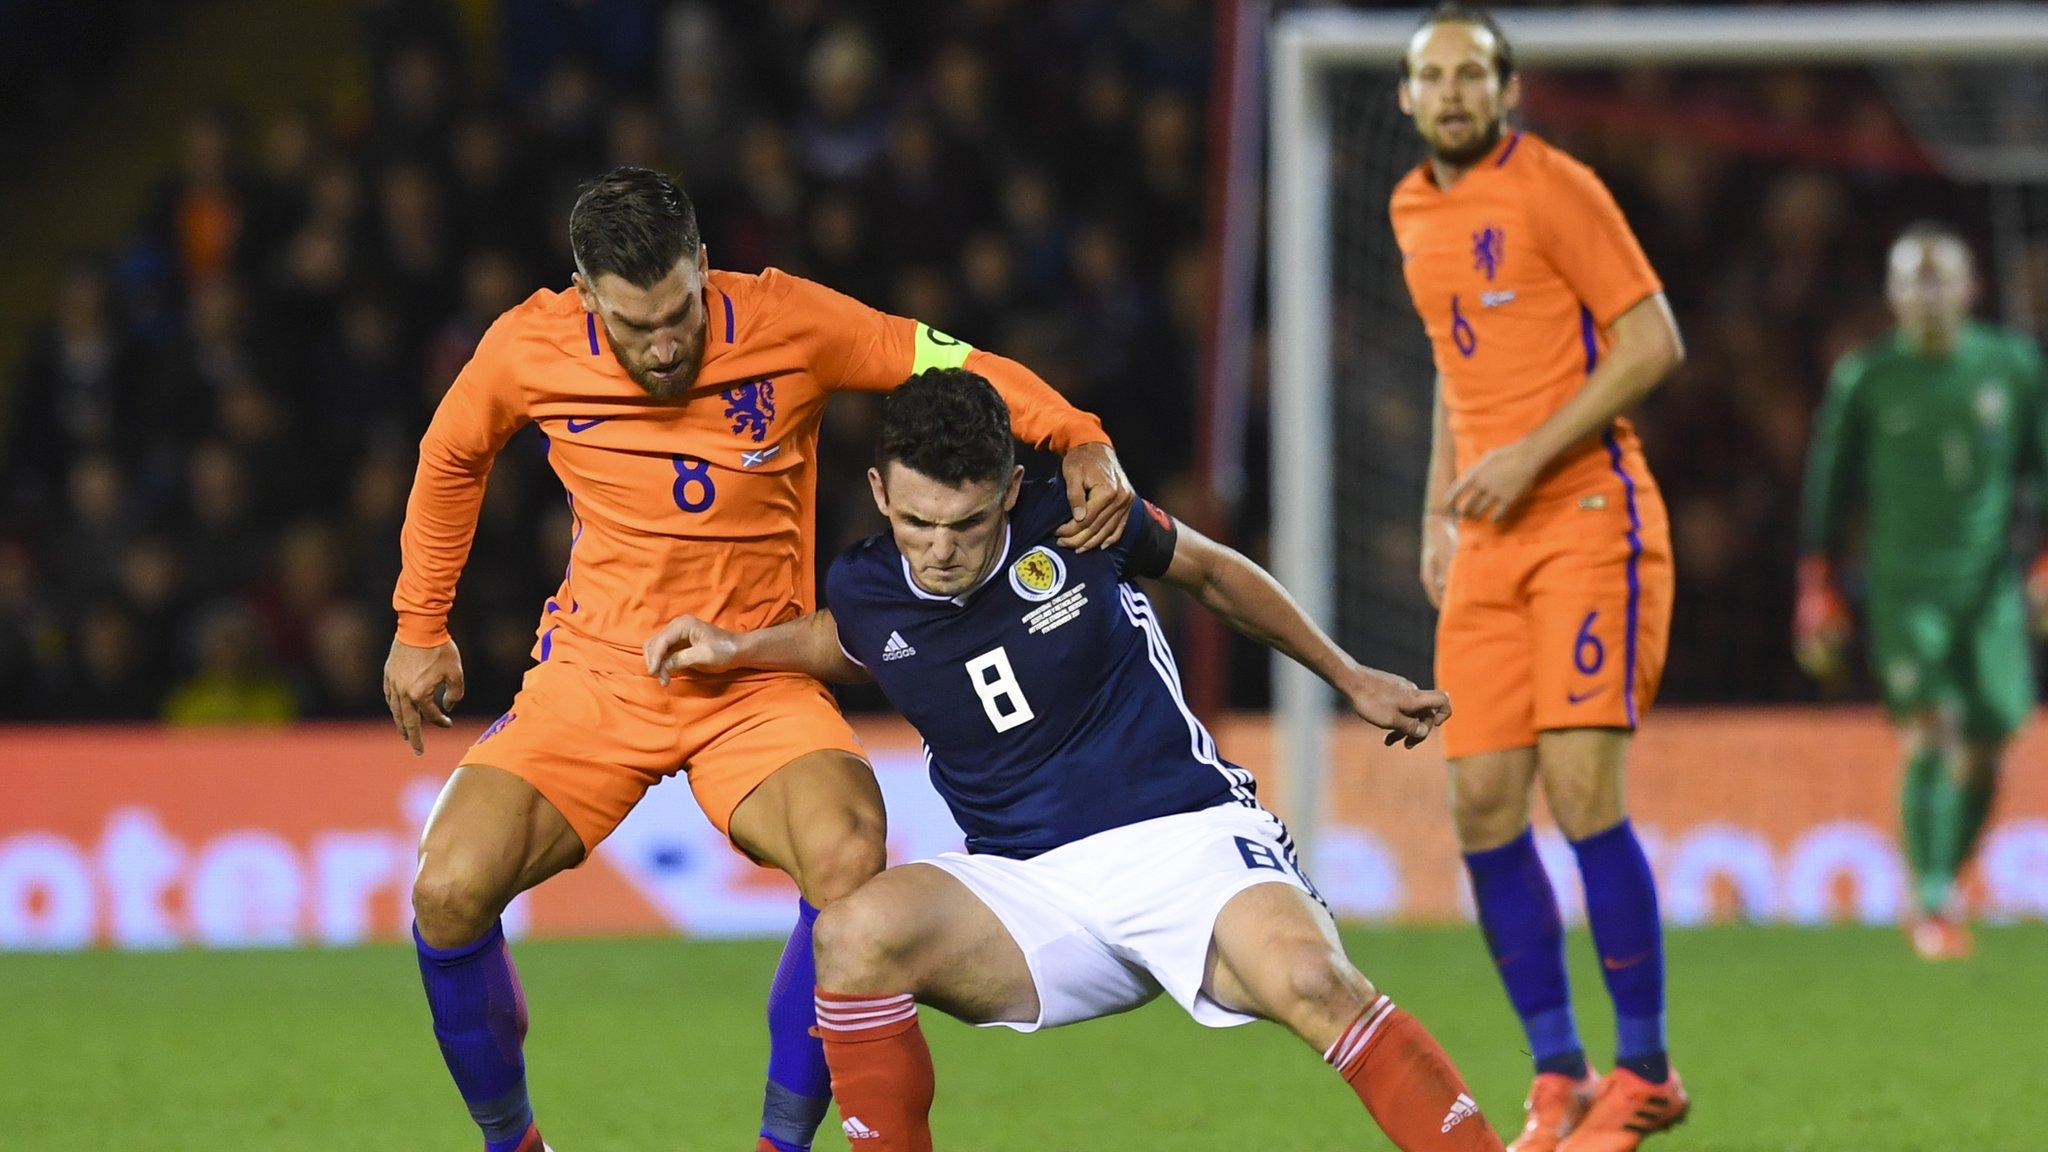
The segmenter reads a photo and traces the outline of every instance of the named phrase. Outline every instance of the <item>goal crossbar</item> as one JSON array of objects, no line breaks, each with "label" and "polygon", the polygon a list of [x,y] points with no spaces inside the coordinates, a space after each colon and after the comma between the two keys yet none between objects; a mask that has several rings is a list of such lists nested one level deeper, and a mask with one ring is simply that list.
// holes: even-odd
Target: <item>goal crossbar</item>
[{"label": "goal crossbar", "polygon": [[[1949,5],[1917,4],[1790,8],[1689,8],[1503,11],[1497,15],[1521,62],[1554,66],[1607,66],[1652,61],[1665,64],[1729,64],[1858,62],[1878,58],[1900,62],[2039,58],[2048,43],[2048,6],[2031,4]],[[1398,60],[1417,26],[1417,13],[1316,10],[1288,14],[1275,23],[1275,60],[1294,54],[1311,69],[1330,64],[1387,64]]]},{"label": "goal crossbar", "polygon": [[[1331,205],[1332,126],[1326,79],[1333,68],[1388,67],[1400,59],[1417,25],[1419,13],[1313,10],[1286,14],[1274,22],[1270,57],[1269,249],[1273,571],[1316,621],[1335,632],[1336,618],[1332,355],[1329,324],[1333,284]],[[1589,9],[1500,12],[1499,18],[1521,62],[1557,69],[1632,64],[1714,65],[1983,62],[2048,59],[2048,4],[1917,5],[1804,8]],[[1305,853],[1311,854],[1321,823],[1333,695],[1312,672],[1276,655],[1273,675],[1277,741],[1274,760],[1284,785],[1288,812]]]}]

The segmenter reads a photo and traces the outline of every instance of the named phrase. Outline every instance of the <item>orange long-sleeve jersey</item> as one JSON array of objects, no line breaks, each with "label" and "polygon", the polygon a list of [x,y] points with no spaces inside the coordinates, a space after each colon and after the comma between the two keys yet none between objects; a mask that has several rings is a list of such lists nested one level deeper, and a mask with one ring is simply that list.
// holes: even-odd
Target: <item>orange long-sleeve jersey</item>
[{"label": "orange long-sleeve jersey", "polygon": [[[1663,288],[1612,196],[1591,169],[1530,133],[1512,132],[1448,191],[1438,186],[1426,161],[1397,184],[1389,211],[1412,301],[1430,336],[1460,473],[1486,452],[1528,435],[1580,390],[1606,348],[1605,330],[1624,312]],[[1627,419],[1617,419],[1610,430],[1557,459],[1502,529],[1482,520],[1465,525],[1477,537],[1505,530],[1527,533],[1584,522],[1582,510],[1640,502],[1643,515],[1663,515],[1636,436]]]},{"label": "orange long-sleeve jersey", "polygon": [[885,314],[813,282],[769,268],[758,276],[712,270],[704,288],[709,330],[698,383],[677,403],[652,400],[623,370],[574,291],[539,291],[495,321],[440,405],[423,439],[402,537],[403,566],[393,597],[401,642],[427,647],[447,641],[446,619],[472,540],[491,462],[511,434],[530,421],[540,424],[573,513],[572,557],[559,590],[544,606],[534,655],[621,670],[642,670],[640,643],[674,616],[688,613],[737,631],[759,628],[809,612],[814,604],[814,514],[818,433],[825,403],[836,390],[887,391],[924,368],[962,366],[986,376],[1007,402],[1018,439],[1059,452],[1107,439],[1097,419],[1074,408],[1031,371],[1012,360],[979,351],[910,319]]}]

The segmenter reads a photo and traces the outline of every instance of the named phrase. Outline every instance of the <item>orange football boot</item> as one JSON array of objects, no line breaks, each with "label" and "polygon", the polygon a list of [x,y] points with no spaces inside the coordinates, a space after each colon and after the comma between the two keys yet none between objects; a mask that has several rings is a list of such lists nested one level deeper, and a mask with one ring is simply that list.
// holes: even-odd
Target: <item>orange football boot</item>
[{"label": "orange football boot", "polygon": [[1590,1071],[1583,1079],[1577,1080],[1560,1073],[1538,1073],[1525,1102],[1527,1117],[1523,1131],[1508,1147],[1507,1152],[1555,1152],[1561,1141],[1575,1129],[1592,1105],[1601,1079]]},{"label": "orange football boot", "polygon": [[542,1138],[536,1124],[530,1122],[514,1152],[554,1152]]},{"label": "orange football boot", "polygon": [[1916,920],[1909,926],[1909,936],[1915,952],[1924,960],[1935,962],[1965,959],[1972,953],[1974,944],[1970,929],[1959,919],[1944,915],[1931,915]]},{"label": "orange football boot", "polygon": [[1664,1084],[1651,1083],[1625,1068],[1616,1067],[1603,1077],[1592,1107],[1571,1134],[1558,1147],[1558,1152],[1633,1152],[1646,1136],[1680,1124],[1689,1112],[1690,1101],[1674,1069]]},{"label": "orange football boot", "polygon": [[516,1147],[515,1152],[554,1152],[543,1140],[536,1124],[530,1123],[520,1142]]}]

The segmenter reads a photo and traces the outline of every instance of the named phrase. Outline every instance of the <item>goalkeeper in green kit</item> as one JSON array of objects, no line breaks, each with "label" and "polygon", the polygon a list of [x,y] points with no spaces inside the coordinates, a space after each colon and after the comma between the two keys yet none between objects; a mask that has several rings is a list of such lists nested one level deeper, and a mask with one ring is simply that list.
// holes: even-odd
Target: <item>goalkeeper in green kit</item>
[{"label": "goalkeeper in green kit", "polygon": [[1887,290],[1897,330],[1844,358],[1836,367],[1817,420],[1806,475],[1795,631],[1798,659],[1807,672],[1826,680],[1841,673],[1851,620],[1835,576],[1835,563],[1854,512],[1867,512],[1867,624],[1872,666],[1900,735],[1905,759],[1901,804],[1904,847],[1913,875],[1918,914],[1908,921],[1912,944],[1925,959],[1960,958],[1971,948],[1954,884],[1991,810],[2003,751],[2035,703],[2028,623],[2048,617],[2048,557],[2036,562],[2024,582],[2014,560],[2011,532],[2016,487],[2041,474],[2048,442],[2041,357],[2032,339],[1970,318],[1976,283],[1969,248],[1957,231],[1925,222],[1906,229],[1889,253]]}]

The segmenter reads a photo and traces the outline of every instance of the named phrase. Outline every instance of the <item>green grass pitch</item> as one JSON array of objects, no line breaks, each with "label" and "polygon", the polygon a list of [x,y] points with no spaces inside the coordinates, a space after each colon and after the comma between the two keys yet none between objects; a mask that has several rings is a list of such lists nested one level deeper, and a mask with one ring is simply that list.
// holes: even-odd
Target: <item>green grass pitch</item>
[{"label": "green grass pitch", "polygon": [[[338,951],[0,956],[0,1147],[18,1152],[465,1150],[481,1146],[437,1057],[409,948],[379,947]],[[1696,1100],[1693,1119],[1650,1149],[1777,1152],[2037,1149],[2048,1122],[2048,925],[1985,929],[1974,960],[1935,968],[1914,961],[1894,931],[1730,928],[1674,932],[1669,939],[1674,1050]],[[1163,1000],[1128,1016],[1032,1037],[970,1029],[925,1013],[939,1071],[938,1147],[975,1152],[1386,1148],[1350,1092],[1303,1046],[1271,1024],[1211,1033]],[[637,940],[524,943],[516,949],[533,1013],[528,1065],[538,1114],[560,1152],[750,1150],[766,1042],[759,1021],[776,944]],[[1527,1072],[1518,1031],[1471,928],[1358,930],[1346,936],[1353,958],[1446,1044],[1496,1126],[1515,1126]],[[1572,942],[1581,1021],[1597,1060],[1606,1059],[1610,1017],[1583,934]],[[833,1123],[817,1148],[845,1149]]]}]

